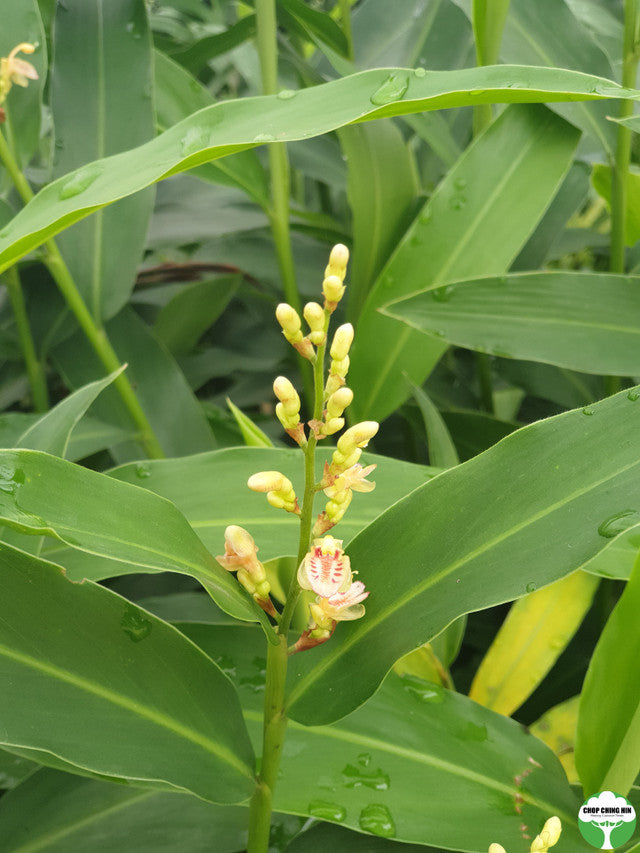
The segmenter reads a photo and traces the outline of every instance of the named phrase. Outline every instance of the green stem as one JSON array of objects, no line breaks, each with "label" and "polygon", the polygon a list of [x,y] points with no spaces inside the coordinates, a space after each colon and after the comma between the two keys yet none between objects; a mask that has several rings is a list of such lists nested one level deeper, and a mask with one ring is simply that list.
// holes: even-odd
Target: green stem
[{"label": "green stem", "polygon": [[[48,240],[45,245],[44,262],[84,333],[103,365],[109,373],[121,368],[121,363],[109,341],[104,329],[98,326],[86,305],[57,246],[53,240]],[[139,430],[139,438],[147,454],[154,458],[164,458],[164,452],[143,410],[127,377],[122,374],[114,381],[114,386],[119,393],[133,421]],[[23,201],[28,204],[34,195],[3,135],[0,130],[0,157]]]},{"label": "green stem", "polygon": [[490,414],[494,414],[493,391],[493,385],[491,373],[491,364],[489,356],[485,353],[477,352],[475,354],[476,369],[480,388],[480,400],[483,409]]},{"label": "green stem", "polygon": [[[631,129],[618,123],[616,153],[612,173],[611,200],[611,226],[610,271],[618,273],[624,272],[625,258],[626,183],[631,154]],[[631,88],[635,87],[638,65],[638,39],[637,28],[638,24],[637,5],[638,0],[625,0],[624,9],[623,61],[622,76],[622,85]],[[626,118],[633,114],[634,100],[624,98],[620,103],[620,118]]]},{"label": "green stem", "polygon": [[348,49],[348,59],[353,62],[354,58],[353,41],[351,22],[351,0],[339,0],[340,15],[342,24],[342,28],[347,41]]},{"label": "green stem", "polygon": [[49,407],[48,391],[43,366],[37,356],[26,309],[21,283],[17,267],[13,266],[6,271],[5,275],[6,283],[13,310],[32,396],[34,407],[37,412],[46,412]]},{"label": "green stem", "polygon": [[[267,853],[268,848],[273,796],[286,731],[287,719],[285,713],[285,690],[288,659],[288,633],[300,591],[296,571],[292,579],[278,629],[280,642],[278,646],[269,644],[267,659],[264,713],[262,762],[257,784],[250,804],[248,853]],[[313,431],[303,449],[305,479],[304,492],[300,520],[300,532],[297,568],[308,551],[313,523],[313,505],[316,492],[315,483],[315,451],[317,440]],[[326,348],[325,344],[318,348],[314,371],[314,405],[313,418],[319,420],[322,416],[324,401],[324,360]],[[330,316],[327,312],[325,326],[327,330]]]}]

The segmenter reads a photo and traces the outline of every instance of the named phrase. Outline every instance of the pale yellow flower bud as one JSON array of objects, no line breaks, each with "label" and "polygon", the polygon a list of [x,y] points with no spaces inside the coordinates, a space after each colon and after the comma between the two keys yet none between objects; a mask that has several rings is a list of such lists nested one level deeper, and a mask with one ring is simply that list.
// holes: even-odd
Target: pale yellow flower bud
[{"label": "pale yellow flower bud", "polygon": [[489,847],[489,849],[488,853],[506,853],[505,849],[500,844],[496,843],[492,843]]},{"label": "pale yellow flower bud", "polygon": [[353,400],[353,393],[351,389],[344,386],[332,393],[327,402],[327,414],[328,418],[339,418],[350,404]]},{"label": "pale yellow flower bud", "polygon": [[346,275],[346,270],[349,258],[349,250],[344,244],[336,244],[332,249],[330,254],[329,263],[325,271],[325,277],[332,275],[339,277],[343,282]]},{"label": "pale yellow flower bud", "polygon": [[280,325],[287,340],[298,340],[302,339],[301,324],[301,320],[294,308],[286,303],[280,303],[276,309],[276,317]]},{"label": "pale yellow flower bud", "polygon": [[554,846],[557,842],[560,836],[562,830],[561,821],[556,815],[547,820],[540,834],[533,841],[530,848],[531,853],[547,853],[550,847]]},{"label": "pale yellow flower bud", "polygon": [[324,331],[325,321],[325,311],[317,302],[310,302],[305,305],[303,311],[304,317],[309,327],[313,332]]},{"label": "pale yellow flower bud", "polygon": [[292,490],[292,483],[281,473],[277,471],[266,471],[256,473],[250,477],[247,484],[250,489],[257,492],[262,492]]},{"label": "pale yellow flower bud", "polygon": [[[295,415],[297,416],[300,410],[300,399],[292,383],[286,377],[280,376],[275,379],[273,386],[275,396],[280,400],[284,413],[289,416]],[[300,419],[296,417],[296,423]]]},{"label": "pale yellow flower bud", "polygon": [[347,430],[340,438],[337,443],[337,447],[340,452],[345,455],[349,454],[356,448],[362,448],[367,446],[370,439],[375,436],[379,428],[379,423],[372,421],[366,421],[357,424]]},{"label": "pale yellow flower bud", "polygon": [[345,424],[345,419],[341,417],[337,417],[333,418],[328,418],[321,428],[321,434],[327,436],[332,435],[341,430]]},{"label": "pale yellow flower bud", "polygon": [[354,329],[351,323],[347,323],[340,326],[335,332],[330,351],[331,358],[336,361],[340,361],[347,357],[354,337]]},{"label": "pale yellow flower bud", "polygon": [[244,528],[236,525],[228,525],[225,531],[225,545],[229,552],[241,557],[245,557],[254,554],[256,550],[254,539]]},{"label": "pale yellow flower bud", "polygon": [[330,397],[345,384],[345,379],[341,376],[332,374],[328,378],[325,389],[324,393],[325,397]]},{"label": "pale yellow flower bud", "polygon": [[334,275],[328,275],[323,282],[323,294],[327,303],[330,303],[334,305],[340,301],[345,291],[341,278]]}]

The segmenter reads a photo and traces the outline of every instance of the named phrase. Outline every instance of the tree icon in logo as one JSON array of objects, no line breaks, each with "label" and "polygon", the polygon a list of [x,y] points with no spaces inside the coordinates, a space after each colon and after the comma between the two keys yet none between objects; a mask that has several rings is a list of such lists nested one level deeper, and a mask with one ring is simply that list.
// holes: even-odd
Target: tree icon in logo
[{"label": "tree icon in logo", "polygon": [[581,834],[588,843],[603,850],[611,850],[623,844],[631,838],[635,829],[636,819],[635,809],[625,798],[610,791],[604,791],[589,798],[581,807],[579,813],[579,826]]}]

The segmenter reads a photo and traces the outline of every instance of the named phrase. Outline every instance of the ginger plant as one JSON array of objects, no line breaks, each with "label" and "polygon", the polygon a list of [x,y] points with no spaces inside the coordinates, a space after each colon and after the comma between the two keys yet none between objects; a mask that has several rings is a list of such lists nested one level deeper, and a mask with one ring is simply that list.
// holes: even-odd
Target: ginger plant
[{"label": "ginger plant", "polygon": [[[349,351],[355,334],[351,323],[338,326],[328,346],[330,321],[345,291],[344,283],[349,253],[346,247],[340,244],[333,247],[323,281],[324,304],[309,302],[302,313],[310,331],[303,335],[301,318],[293,307],[283,302],[277,307],[276,316],[286,339],[313,366],[314,402],[312,416],[306,424],[300,419],[301,400],[292,383],[284,376],[277,377],[272,388],[277,399],[276,414],[286,432],[301,449],[304,465],[304,494],[297,496],[290,480],[279,471],[260,471],[249,477],[248,485],[251,490],[264,493],[273,508],[297,515],[300,525],[297,567],[281,612],[274,603],[265,569],[257,556],[258,549],[250,532],[234,524],[225,530],[225,552],[216,559],[226,569],[237,574],[237,580],[273,620],[276,641],[268,646],[264,711],[262,761],[250,807],[248,853],[267,851],[274,793],[287,722],[285,710],[285,687],[288,657],[329,641],[339,622],[361,618],[366,611],[363,603],[369,594],[361,580],[354,580],[350,562],[342,547],[342,541],[327,533],[345,516],[355,491],[369,492],[376,484],[366,479],[376,466],[363,466],[360,462],[362,451],[379,430],[376,422],[361,422],[343,431],[331,458],[317,480],[315,453],[318,442],[341,431],[345,425],[344,413],[354,398],[346,383],[349,366]],[[290,642],[293,614],[302,589],[316,594],[308,606],[308,626],[294,641]],[[314,519],[314,499],[321,491],[327,500],[321,512]],[[327,372],[324,368],[327,348],[331,359]]]}]

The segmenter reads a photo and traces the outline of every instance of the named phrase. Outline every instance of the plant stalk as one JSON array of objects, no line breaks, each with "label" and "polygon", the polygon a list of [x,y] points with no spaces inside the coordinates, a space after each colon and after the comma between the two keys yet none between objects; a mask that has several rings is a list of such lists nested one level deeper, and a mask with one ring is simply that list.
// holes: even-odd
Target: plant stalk
[{"label": "plant stalk", "polygon": [[348,49],[348,57],[349,61],[353,62],[354,56],[353,40],[351,22],[351,0],[339,0],[340,16],[342,24],[342,28],[347,41]]},{"label": "plant stalk", "polygon": [[13,266],[6,271],[5,280],[13,311],[26,368],[34,407],[37,412],[46,412],[49,407],[48,392],[43,364],[38,358],[29,322],[21,283],[17,267]]},{"label": "plant stalk", "polygon": [[[615,160],[612,169],[611,202],[611,225],[610,270],[616,273],[624,273],[625,264],[626,184],[631,155],[631,144],[632,132],[628,127],[618,124]],[[622,74],[622,86],[635,89],[638,66],[638,0],[625,0],[624,9],[623,59]],[[634,100],[624,98],[620,103],[619,118],[627,118],[633,114]]]},{"label": "plant stalk", "polygon": [[[250,804],[249,831],[247,853],[267,853],[271,820],[273,794],[276,783],[286,730],[287,720],[285,712],[285,691],[288,660],[288,633],[300,591],[296,571],[292,579],[278,629],[280,644],[276,646],[269,643],[267,658],[264,713],[262,762],[257,785]],[[315,483],[315,449],[318,442],[312,431],[306,445],[303,449],[305,481],[300,520],[300,531],[297,568],[305,557],[310,544],[313,520],[313,505],[316,492]],[[322,417],[324,398],[324,360],[326,348],[326,343],[318,348],[313,372],[314,382],[314,405],[313,418],[318,420]],[[330,316],[327,311],[325,319],[325,331],[328,327]]]},{"label": "plant stalk", "polygon": [[[51,239],[45,243],[44,262],[60,291],[81,328],[106,370],[110,373],[121,368],[121,363],[108,338],[104,329],[96,324],[55,242]],[[139,431],[139,438],[148,456],[161,459],[165,454],[136,396],[130,381],[124,374],[120,374],[113,383],[119,393],[132,419]],[[25,177],[7,143],[4,135],[0,130],[0,157],[24,203],[28,204],[34,195]]]}]

